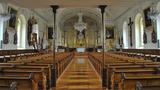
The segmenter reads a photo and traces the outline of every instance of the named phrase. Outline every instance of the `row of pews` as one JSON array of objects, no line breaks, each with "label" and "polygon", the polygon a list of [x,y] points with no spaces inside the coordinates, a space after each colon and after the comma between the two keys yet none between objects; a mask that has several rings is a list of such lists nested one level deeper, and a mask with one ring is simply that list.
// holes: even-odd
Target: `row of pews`
[{"label": "row of pews", "polygon": [[[0,63],[0,90],[48,90],[54,87],[55,80],[53,73],[55,72],[56,74],[56,76],[55,77],[58,78],[70,62],[74,56],[73,53],[56,53],[55,56],[56,60],[53,60],[53,53],[38,53],[38,51],[36,55],[28,55],[21,57],[17,58],[14,60],[8,60],[10,61]],[[56,71],[53,71],[54,68]]]},{"label": "row of pews", "polygon": [[137,57],[147,59],[149,59],[155,62],[160,62],[160,50],[158,49],[123,49],[122,52],[116,52],[116,54],[126,55],[132,57]]},{"label": "row of pews", "polygon": [[31,50],[29,49],[27,50],[0,50],[0,62],[6,62],[11,60],[15,60],[15,59],[24,57],[33,56],[39,55],[44,53],[44,51]]},{"label": "row of pews", "polygon": [[[160,90],[160,62],[154,62],[150,60],[146,60],[142,58],[132,57],[127,56],[119,54],[109,53],[105,53],[105,60],[106,78],[107,85],[106,85],[109,90]],[[89,53],[88,57],[94,66],[97,71],[102,77],[102,72],[99,71],[102,71],[102,54],[100,53]]]}]

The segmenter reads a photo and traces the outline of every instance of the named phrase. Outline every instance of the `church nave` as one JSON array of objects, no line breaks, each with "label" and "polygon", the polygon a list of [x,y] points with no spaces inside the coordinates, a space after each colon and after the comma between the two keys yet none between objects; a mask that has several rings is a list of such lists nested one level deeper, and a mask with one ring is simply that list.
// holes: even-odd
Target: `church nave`
[{"label": "church nave", "polygon": [[160,0],[0,0],[0,90],[160,90]]}]

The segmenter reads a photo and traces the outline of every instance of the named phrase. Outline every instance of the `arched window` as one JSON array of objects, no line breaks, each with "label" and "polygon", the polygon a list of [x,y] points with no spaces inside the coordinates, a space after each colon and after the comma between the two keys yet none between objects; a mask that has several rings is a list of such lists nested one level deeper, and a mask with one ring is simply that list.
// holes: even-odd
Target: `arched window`
[{"label": "arched window", "polygon": [[129,47],[129,36],[128,25],[126,21],[123,23],[123,39],[124,49],[128,49]]},{"label": "arched window", "polygon": [[[159,47],[160,49],[160,13],[157,18],[157,39],[159,40],[158,44],[159,43],[158,49]],[[157,6],[157,10],[160,11],[160,1]]]},{"label": "arched window", "polygon": [[[3,37],[3,20],[4,19],[0,18],[0,49],[2,49],[2,45]],[[0,5],[0,13],[3,13],[3,8],[1,4]]]},{"label": "arched window", "polygon": [[159,42],[158,48],[160,48],[160,14],[157,18],[157,34],[158,44]]},{"label": "arched window", "polygon": [[18,18],[17,23],[17,32],[18,40],[17,49],[25,49],[26,45],[26,21],[24,16],[22,15],[21,14]]},{"label": "arched window", "polygon": [[144,31],[143,18],[141,14],[139,13],[138,13],[135,18],[135,40],[136,48],[139,49],[137,48],[141,49],[139,48],[144,48],[143,37]]}]

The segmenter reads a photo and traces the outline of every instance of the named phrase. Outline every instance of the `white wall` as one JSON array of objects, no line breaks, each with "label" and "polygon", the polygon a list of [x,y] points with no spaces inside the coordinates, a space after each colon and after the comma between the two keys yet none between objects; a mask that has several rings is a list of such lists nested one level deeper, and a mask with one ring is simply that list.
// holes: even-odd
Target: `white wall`
[{"label": "white wall", "polygon": [[[18,9],[18,13],[17,18],[19,15],[23,15],[25,18],[27,22],[25,23],[27,23],[29,18],[33,16],[37,19],[39,27],[39,34],[40,38],[42,38],[43,32],[44,31],[46,31],[46,28],[47,22],[38,15],[33,11],[25,8],[18,7],[13,5],[8,5],[16,9],[17,11]],[[11,42],[12,43],[4,44],[3,43],[3,48],[1,49],[17,49],[17,45],[15,45]],[[27,35],[27,24],[25,28],[26,30],[25,45],[26,49],[33,49],[33,46],[29,46],[28,44]],[[10,33],[9,37],[10,35],[10,40],[8,41],[12,41],[13,39],[12,35]],[[6,29],[6,25],[4,28],[4,32]]]},{"label": "white wall", "polygon": [[[143,16],[144,19],[143,11],[144,9],[150,6],[152,1],[147,1],[149,2],[143,2],[143,3],[136,6],[132,8],[131,8],[122,15],[116,20],[115,21],[115,25],[118,31],[121,32],[123,31],[123,24],[126,20],[129,24],[129,18],[131,17],[133,22],[134,20],[135,22],[135,16],[139,13],[141,13]],[[155,44],[154,45],[151,41],[151,33],[153,29],[151,28],[147,28],[149,29],[148,31],[145,27],[144,31],[146,31],[147,35],[147,44],[144,45],[144,49],[152,49],[157,48],[157,43]],[[133,46],[131,47],[129,43],[129,48],[136,48],[135,47],[135,23],[132,27],[132,38]]]}]

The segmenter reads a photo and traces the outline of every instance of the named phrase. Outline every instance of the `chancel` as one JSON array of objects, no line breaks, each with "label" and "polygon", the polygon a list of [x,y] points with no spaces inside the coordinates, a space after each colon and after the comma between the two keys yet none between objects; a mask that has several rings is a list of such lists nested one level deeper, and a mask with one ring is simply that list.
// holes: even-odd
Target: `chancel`
[{"label": "chancel", "polygon": [[160,0],[31,0],[0,0],[0,90],[160,90],[160,17]]},{"label": "chancel", "polygon": [[[83,47],[81,46],[85,46],[85,29],[87,29],[87,24],[83,22],[83,14],[82,13],[78,13],[79,18],[77,23],[75,23],[74,27],[77,31],[77,41],[76,39],[78,46]],[[82,48],[81,47],[81,49],[82,49]],[[83,50],[83,52],[84,52],[84,51]]]}]

